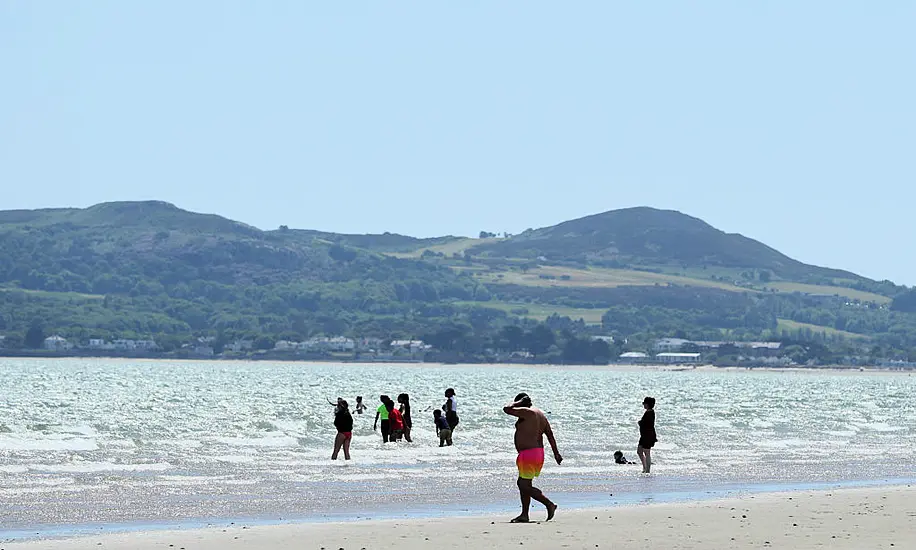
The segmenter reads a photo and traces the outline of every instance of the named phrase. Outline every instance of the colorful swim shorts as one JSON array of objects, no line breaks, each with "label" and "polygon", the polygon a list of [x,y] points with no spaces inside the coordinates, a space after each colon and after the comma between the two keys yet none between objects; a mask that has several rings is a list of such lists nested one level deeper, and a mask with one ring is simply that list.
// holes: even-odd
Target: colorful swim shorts
[{"label": "colorful swim shorts", "polygon": [[519,452],[516,463],[518,468],[520,479],[533,479],[539,475],[543,466],[545,457],[544,452],[544,448],[532,448]]}]

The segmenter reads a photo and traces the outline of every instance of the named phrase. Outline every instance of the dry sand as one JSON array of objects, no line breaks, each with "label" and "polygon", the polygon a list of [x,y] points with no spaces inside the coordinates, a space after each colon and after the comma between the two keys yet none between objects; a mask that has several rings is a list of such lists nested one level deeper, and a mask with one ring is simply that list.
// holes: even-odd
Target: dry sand
[{"label": "dry sand", "polygon": [[[916,488],[908,486],[823,491],[762,494],[726,500],[585,510],[559,510],[555,521],[517,525],[509,524],[506,517],[426,519],[217,528],[203,530],[138,532],[71,539],[0,544],[4,550],[61,549],[65,550],[114,549],[145,550],[149,549],[196,550],[238,549],[267,550],[292,548],[338,550],[397,548],[401,550],[438,549],[478,550],[491,548],[558,549],[701,549],[762,548],[802,549],[827,548],[849,549],[916,548]],[[544,517],[543,508],[533,508],[532,520]]]}]

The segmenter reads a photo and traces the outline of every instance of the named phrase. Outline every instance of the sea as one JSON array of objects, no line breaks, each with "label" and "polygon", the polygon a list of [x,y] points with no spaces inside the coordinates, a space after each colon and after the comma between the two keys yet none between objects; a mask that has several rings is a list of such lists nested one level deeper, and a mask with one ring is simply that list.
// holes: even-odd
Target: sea
[{"label": "sea", "polygon": [[[104,531],[310,521],[329,521],[517,512],[512,420],[501,408],[519,392],[526,391],[551,420],[564,459],[561,466],[549,461],[535,484],[565,508],[699,499],[766,491],[906,483],[916,481],[916,377],[913,373],[725,370],[476,365],[378,364],[0,358],[0,541]],[[384,444],[372,427],[379,394],[410,394],[414,427],[412,443]],[[641,475],[639,465],[615,465],[612,454],[618,449],[634,462],[643,397],[656,397],[658,439],[652,475]],[[330,461],[334,436],[332,400],[342,396],[352,404],[362,394],[370,411],[355,418],[351,461]],[[439,448],[431,410],[442,406],[447,387],[457,390],[460,419],[452,447]]]}]

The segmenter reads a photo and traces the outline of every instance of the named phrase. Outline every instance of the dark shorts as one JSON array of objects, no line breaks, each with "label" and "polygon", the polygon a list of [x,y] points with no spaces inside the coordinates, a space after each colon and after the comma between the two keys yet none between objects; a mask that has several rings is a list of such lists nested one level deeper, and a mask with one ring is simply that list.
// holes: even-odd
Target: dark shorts
[{"label": "dark shorts", "polygon": [[656,442],[655,441],[639,439],[638,446],[645,449],[650,449],[654,446]]},{"label": "dark shorts", "polygon": [[459,423],[459,418],[456,412],[452,411],[448,411],[446,414],[446,419],[449,425],[450,429],[454,430]]},{"label": "dark shorts", "polygon": [[386,419],[382,419],[380,424],[381,428],[381,432],[383,435],[387,435],[391,433],[390,426],[390,420]]}]

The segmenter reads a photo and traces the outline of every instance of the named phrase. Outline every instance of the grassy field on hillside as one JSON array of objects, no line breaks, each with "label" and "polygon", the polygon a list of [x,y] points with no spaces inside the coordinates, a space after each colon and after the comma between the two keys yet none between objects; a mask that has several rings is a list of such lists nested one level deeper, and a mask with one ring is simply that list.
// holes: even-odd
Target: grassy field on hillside
[{"label": "grassy field on hillside", "polygon": [[805,323],[798,322],[786,319],[778,319],[777,331],[785,330],[790,332],[800,329],[810,329],[816,333],[820,332],[829,335],[841,335],[847,338],[854,339],[866,339],[867,337],[863,335],[840,330],[830,327]]},{"label": "grassy field on hillside", "polygon": [[706,278],[626,269],[596,268],[575,268],[555,266],[541,266],[524,272],[515,270],[503,271],[483,272],[478,269],[468,269],[468,271],[478,271],[481,281],[491,283],[498,283],[540,287],[589,287],[610,288],[622,286],[633,286],[674,285],[713,288],[734,292],[758,292],[772,290],[782,293],[800,293],[816,295],[838,296],[863,302],[872,302],[883,305],[890,303],[890,298],[869,292],[836,286],[818,285],[790,282],[772,282],[763,287],[754,288]]},{"label": "grassy field on hillside", "polygon": [[837,295],[843,297],[864,302],[873,302],[879,304],[887,304],[891,302],[891,298],[868,292],[848,288],[833,286],[824,286],[790,282],[772,282],[766,284],[766,287],[775,289],[780,292],[790,293],[795,292],[806,294]]},{"label": "grassy field on hillside", "polygon": [[457,305],[498,309],[511,313],[515,310],[525,309],[528,313],[520,316],[540,321],[547,319],[550,315],[555,314],[562,316],[567,316],[575,320],[582,318],[587,324],[600,324],[603,315],[607,310],[601,309],[576,308],[543,304],[517,303],[494,301],[486,302],[456,302]]},{"label": "grassy field on hillside", "polygon": [[479,245],[498,241],[498,238],[488,238],[484,239],[472,238],[463,238],[454,240],[443,244],[420,248],[414,251],[405,253],[388,253],[388,255],[401,258],[419,258],[427,250],[434,253],[440,253],[451,258],[454,253],[462,254],[470,248]]},{"label": "grassy field on hillside", "polygon": [[621,286],[647,286],[672,284],[676,285],[715,288],[737,292],[748,292],[748,289],[717,281],[683,277],[675,275],[624,269],[598,268],[581,269],[555,266],[542,266],[525,272],[517,271],[493,272],[480,275],[485,282],[547,287],[598,287],[611,288]]}]

